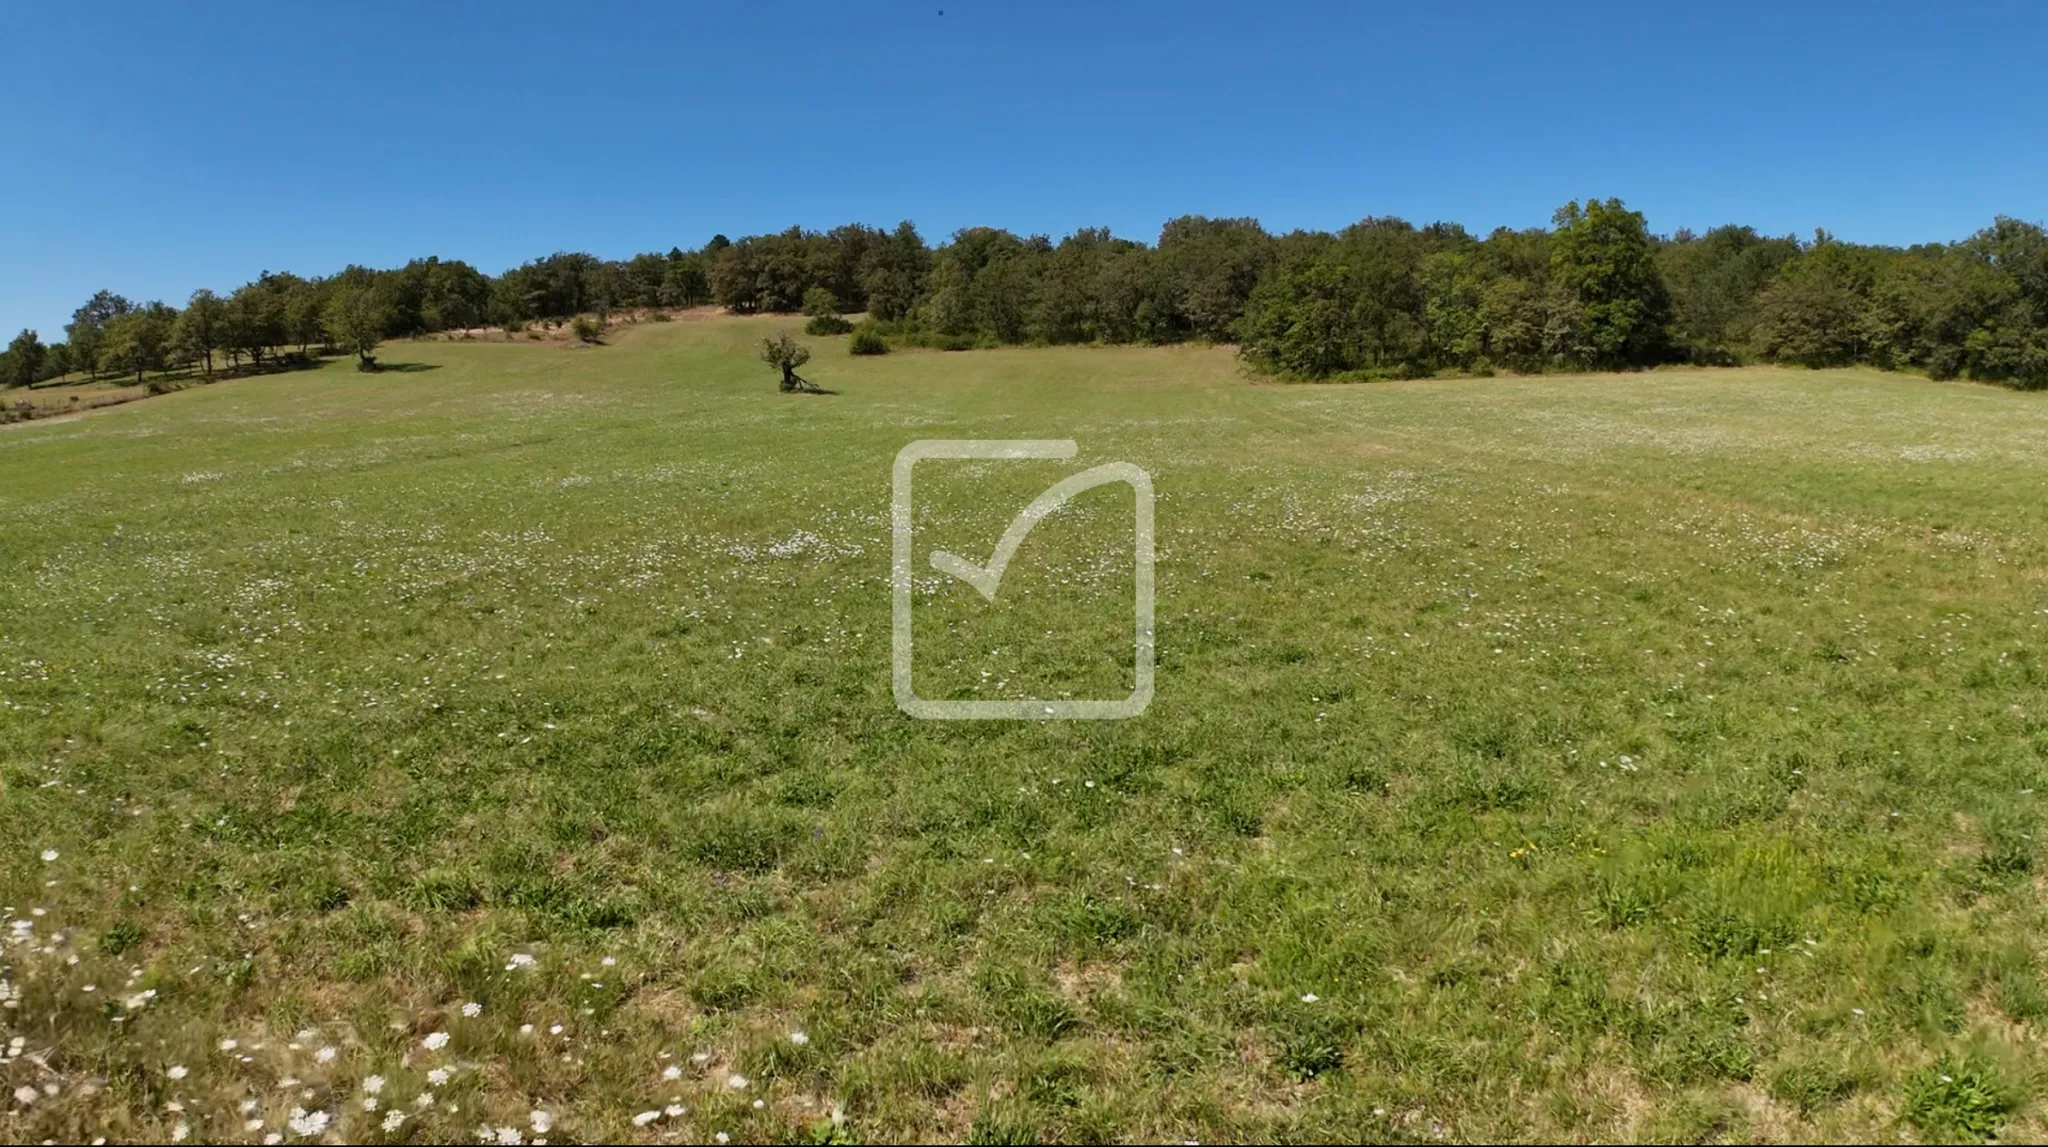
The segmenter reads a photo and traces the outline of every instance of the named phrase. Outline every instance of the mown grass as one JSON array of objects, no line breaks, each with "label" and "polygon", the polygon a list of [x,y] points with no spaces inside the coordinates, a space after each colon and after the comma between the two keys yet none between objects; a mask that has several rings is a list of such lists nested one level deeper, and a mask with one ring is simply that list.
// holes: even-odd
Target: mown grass
[{"label": "mown grass", "polygon": [[[0,907],[5,909],[0,1081],[0,1138],[247,1140],[299,1130],[376,1141],[469,1139],[482,1129],[569,1140],[1610,1139],[2041,1138],[2042,880],[2048,405],[2038,396],[1859,372],[1728,371],[1315,387],[1254,384],[1222,349],[1052,349],[850,357],[830,338],[806,372],[837,396],[784,397],[749,349],[772,319],[635,327],[604,347],[394,343],[381,358],[425,368],[365,377],[341,365],[196,389],[0,438]],[[1019,506],[1061,473],[1113,459],[1145,466],[1158,487],[1158,697],[1143,718],[1118,723],[917,723],[890,700],[887,499],[895,451],[925,437],[1076,438],[1075,463],[931,463],[919,472],[919,542],[981,559]],[[991,607],[958,582],[919,576],[919,689],[940,696],[1114,695],[1129,682],[1129,493],[1104,487],[1033,533]]]}]

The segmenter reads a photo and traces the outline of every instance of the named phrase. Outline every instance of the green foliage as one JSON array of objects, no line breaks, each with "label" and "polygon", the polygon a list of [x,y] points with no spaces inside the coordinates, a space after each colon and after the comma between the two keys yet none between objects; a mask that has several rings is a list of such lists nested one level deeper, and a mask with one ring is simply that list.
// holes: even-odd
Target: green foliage
[{"label": "green foliage", "polygon": [[1877,271],[1873,253],[1835,242],[1823,233],[1817,236],[1814,246],[1792,261],[1758,299],[1757,343],[1760,351],[1770,358],[1811,367],[1838,366],[1861,360],[1868,348],[1864,314]]},{"label": "green foliage", "polygon": [[289,336],[285,323],[284,299],[274,288],[273,277],[267,274],[239,288],[226,301],[223,314],[222,343],[233,357],[247,356],[259,370],[266,353],[285,342]]},{"label": "green foliage", "polygon": [[781,370],[792,370],[807,363],[812,358],[809,348],[793,340],[786,332],[779,332],[771,338],[763,338],[759,345],[758,356],[764,363]]},{"label": "green foliage", "polygon": [[325,319],[325,330],[336,345],[357,355],[359,368],[367,370],[375,366],[372,354],[391,322],[392,309],[378,285],[366,282],[353,282],[340,285],[328,300]]},{"label": "green foliage", "polygon": [[[534,321],[569,323],[575,315],[720,303],[738,314],[803,312],[811,335],[846,334],[844,313],[865,311],[897,345],[963,349],[1011,344],[1234,342],[1254,368],[1293,377],[1366,379],[1558,369],[1628,369],[1668,362],[1730,365],[1758,359],[1811,366],[1858,363],[2029,387],[2048,386],[2048,239],[2039,225],[2003,218],[1965,242],[1900,250],[1846,245],[1820,233],[1811,245],[1733,225],[1656,239],[1641,215],[1612,199],[1565,204],[1551,229],[1498,230],[1480,239],[1456,225],[1371,217],[1335,233],[1268,234],[1255,220],[1184,216],[1165,223],[1154,246],[1084,227],[1057,241],[988,227],[965,227],[934,251],[907,220],[891,231],[856,223],[821,232],[799,228],[612,260],[561,251],[490,277],[462,262],[428,256],[387,271],[353,266],[322,280],[269,272],[188,318],[169,341],[170,359],[199,361],[210,372],[215,349],[260,367],[276,348],[324,339],[331,294],[344,283],[375,284],[387,304],[384,338],[493,325],[515,333]],[[107,327],[133,304],[102,290],[67,325],[69,363],[98,371]],[[14,378],[22,358],[2,356]]]},{"label": "green foliage", "polygon": [[1945,1054],[1930,1065],[1915,1073],[1906,1084],[1906,1119],[1923,1132],[1941,1139],[1985,1140],[1992,1137],[2017,1105],[2017,1098],[1989,1065],[1967,1062]]},{"label": "green foliage", "polygon": [[101,289],[74,313],[72,321],[66,326],[67,339],[75,363],[80,367],[96,374],[99,368],[100,348],[108,324],[115,318],[132,310],[132,305],[126,298]]},{"label": "green foliage", "polygon": [[571,322],[571,331],[575,338],[585,344],[594,345],[602,341],[603,328],[599,321],[589,316],[578,315]]},{"label": "green foliage", "polygon": [[27,386],[39,380],[48,352],[35,331],[24,329],[10,342],[0,363],[4,363],[4,373],[0,373],[0,386],[13,387]]},{"label": "green foliage", "polygon": [[854,331],[848,343],[849,354],[868,356],[887,354],[891,348],[881,332],[870,325],[865,325]]},{"label": "green foliage", "polygon": [[803,296],[802,313],[810,318],[839,317],[843,309],[838,298],[830,288],[818,284],[807,289]]},{"label": "green foliage", "polygon": [[788,391],[800,389],[802,382],[795,371],[810,360],[811,352],[808,347],[794,341],[786,331],[779,331],[774,337],[761,339],[757,355],[761,361],[781,372],[781,390]]},{"label": "green foliage", "polygon": [[1578,368],[1611,369],[1652,364],[1664,357],[1669,341],[1670,301],[1643,215],[1626,210],[1619,199],[1570,203],[1557,211],[1550,251],[1550,273],[1555,297],[1546,329],[1547,349],[1562,363]]},{"label": "green foliage", "polygon": [[114,924],[104,931],[99,938],[99,950],[109,956],[119,956],[139,946],[145,937],[143,929],[135,922],[123,920]]},{"label": "green foliage", "polygon": [[110,318],[97,339],[99,370],[116,374],[133,373],[139,383],[147,370],[168,370],[174,349],[173,338],[176,312],[157,301]]},{"label": "green foliage", "polygon": [[179,315],[173,333],[173,340],[185,357],[202,361],[207,374],[213,373],[213,353],[222,347],[226,328],[226,308],[222,301],[210,290],[202,288],[193,292],[186,307]]},{"label": "green foliage", "polygon": [[1752,227],[1730,225],[1716,228],[1697,238],[1683,231],[1659,249],[1660,264],[1672,296],[1674,350],[1690,362],[1732,366],[1753,351],[1752,339],[1757,298],[1801,248],[1794,239],[1761,237]]},{"label": "green foliage", "polygon": [[1291,1008],[1277,1024],[1277,1064],[1287,1077],[1298,1082],[1309,1081],[1339,1069],[1345,1061],[1345,1028],[1325,1007],[1304,1003]]}]

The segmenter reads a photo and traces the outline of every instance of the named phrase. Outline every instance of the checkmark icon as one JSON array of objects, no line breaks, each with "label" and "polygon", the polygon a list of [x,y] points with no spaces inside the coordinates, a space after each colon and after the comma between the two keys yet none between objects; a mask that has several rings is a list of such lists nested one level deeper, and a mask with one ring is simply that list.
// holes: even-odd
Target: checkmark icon
[{"label": "checkmark icon", "polygon": [[1003,574],[1019,547],[1039,521],[1062,508],[1076,495],[1100,485],[1119,482],[1132,483],[1134,473],[1142,478],[1142,472],[1132,464],[1119,462],[1101,465],[1068,477],[1043,492],[1018,513],[999,541],[988,563],[979,565],[948,551],[935,551],[928,556],[932,569],[959,578],[975,588],[986,600],[993,602]]},{"label": "checkmark icon", "polygon": [[1041,493],[1016,514],[984,564],[941,549],[928,554],[930,568],[970,584],[987,601],[993,602],[1005,571],[1034,526],[1080,494],[1101,484],[1126,483],[1133,489],[1134,587],[1133,689],[1122,698],[992,699],[950,700],[918,697],[912,681],[913,631],[911,616],[916,589],[914,558],[913,472],[918,462],[937,459],[988,460],[1066,459],[1079,452],[1074,440],[923,440],[910,443],[897,454],[892,474],[891,527],[893,550],[890,579],[892,606],[891,677],[896,703],[909,716],[928,719],[1125,719],[1141,715],[1152,701],[1156,660],[1153,627],[1154,573],[1154,494],[1149,474],[1127,461],[1104,464],[1067,477]]}]

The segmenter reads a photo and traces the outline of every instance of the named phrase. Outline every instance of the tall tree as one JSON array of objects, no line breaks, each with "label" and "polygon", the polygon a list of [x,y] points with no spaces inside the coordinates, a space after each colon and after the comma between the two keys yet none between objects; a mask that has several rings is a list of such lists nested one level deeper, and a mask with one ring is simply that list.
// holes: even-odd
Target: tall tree
[{"label": "tall tree", "polygon": [[11,387],[24,387],[37,382],[48,353],[47,348],[42,344],[36,331],[24,328],[10,343],[5,353],[5,375],[0,377],[0,385]]},{"label": "tall tree", "polygon": [[1255,219],[1214,219],[1191,215],[1169,221],[1162,229],[1157,247],[1162,283],[1169,298],[1176,327],[1195,337],[1217,341],[1231,340],[1252,291],[1274,258],[1274,241]]},{"label": "tall tree", "polygon": [[116,316],[107,323],[99,348],[99,369],[114,374],[133,372],[139,385],[148,370],[164,371],[168,369],[172,347],[171,338],[177,312],[161,302],[152,302]]},{"label": "tall tree", "polygon": [[283,299],[272,289],[267,272],[257,280],[239,288],[227,299],[223,335],[224,343],[232,352],[248,355],[256,368],[261,369],[264,355],[272,348],[280,345],[286,340]]},{"label": "tall tree", "polygon": [[1814,244],[1788,265],[1757,300],[1756,343],[1767,357],[1811,367],[1846,365],[1860,360],[1868,348],[1866,320],[1877,269],[1875,253],[1838,242],[1824,232],[1817,232]]},{"label": "tall tree", "polygon": [[74,360],[85,368],[93,378],[97,378],[100,344],[107,325],[112,319],[133,309],[133,305],[126,298],[103,289],[75,311],[71,323],[66,325],[67,339],[72,348]]},{"label": "tall tree", "polygon": [[902,221],[887,239],[867,246],[860,272],[860,282],[867,310],[872,317],[886,321],[900,320],[910,315],[927,287],[932,265],[931,252],[912,222]]},{"label": "tall tree", "polygon": [[180,314],[174,333],[174,339],[186,352],[202,360],[206,374],[211,375],[213,370],[213,352],[221,347],[225,323],[225,305],[210,289],[202,288],[193,292],[184,311]]},{"label": "tall tree", "polygon": [[1669,343],[1670,301],[1643,215],[1627,210],[1619,199],[1570,202],[1555,213],[1549,272],[1553,290],[1552,350],[1568,364],[1583,368],[1612,369],[1653,363],[1663,355]]},{"label": "tall tree", "polygon": [[324,338],[325,299],[321,285],[295,277],[280,285],[282,330],[287,342],[296,344],[303,355],[314,342]]},{"label": "tall tree", "polygon": [[377,283],[344,281],[337,286],[328,301],[325,319],[327,335],[337,345],[358,355],[358,370],[371,372],[377,368],[373,353],[393,319],[392,307]]}]

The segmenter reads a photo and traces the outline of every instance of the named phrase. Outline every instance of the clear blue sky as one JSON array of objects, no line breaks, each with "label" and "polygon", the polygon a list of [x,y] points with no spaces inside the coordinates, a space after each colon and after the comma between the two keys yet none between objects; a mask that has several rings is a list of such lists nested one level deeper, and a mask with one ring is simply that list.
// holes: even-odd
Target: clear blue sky
[{"label": "clear blue sky", "polygon": [[72,309],[97,287],[180,304],[195,286],[230,289],[267,268],[322,275],[353,261],[386,266],[426,253],[465,259],[492,273],[555,249],[586,249],[610,258],[789,226],[915,220],[930,239],[978,222],[1055,235],[1094,224],[1148,240],[1180,213],[1260,217],[1270,228],[1334,228],[1370,214],[1459,221],[1476,230],[1542,224],[1565,199],[1619,195],[1663,232],[1739,220],[1766,230],[1894,243],[1961,238],[2000,214],[2048,218],[2048,3],[2003,3],[1400,3],[1071,4],[944,0],[761,4],[267,3],[8,4],[0,110],[0,339],[26,324],[57,340]]}]

